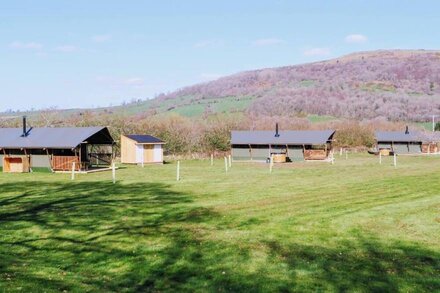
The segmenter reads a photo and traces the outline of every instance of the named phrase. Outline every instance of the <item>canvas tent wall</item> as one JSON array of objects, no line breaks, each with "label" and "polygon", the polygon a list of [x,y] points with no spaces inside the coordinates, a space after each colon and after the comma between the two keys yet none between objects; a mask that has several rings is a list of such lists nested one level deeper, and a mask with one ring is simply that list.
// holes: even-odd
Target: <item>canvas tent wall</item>
[{"label": "canvas tent wall", "polygon": [[149,135],[121,135],[121,163],[134,164],[163,163],[163,145],[166,143],[158,138]]},{"label": "canvas tent wall", "polygon": [[67,171],[71,169],[73,161],[77,162],[77,170],[86,170],[98,161],[98,165],[109,165],[113,154],[113,149],[114,141],[106,127],[74,127],[52,128],[31,128],[28,130],[24,127],[22,128],[0,128],[0,151],[4,157],[12,157],[29,156],[29,163],[30,169],[35,168],[49,168],[53,170]]},{"label": "canvas tent wall", "polygon": [[286,155],[289,161],[301,161],[307,159],[314,159],[315,157],[308,157],[304,155],[309,149],[312,153],[316,150],[324,151],[326,159],[332,147],[332,141],[335,130],[314,131],[281,131],[277,132],[271,131],[231,131],[231,149],[233,161],[267,161],[271,154],[277,154],[281,153]]}]

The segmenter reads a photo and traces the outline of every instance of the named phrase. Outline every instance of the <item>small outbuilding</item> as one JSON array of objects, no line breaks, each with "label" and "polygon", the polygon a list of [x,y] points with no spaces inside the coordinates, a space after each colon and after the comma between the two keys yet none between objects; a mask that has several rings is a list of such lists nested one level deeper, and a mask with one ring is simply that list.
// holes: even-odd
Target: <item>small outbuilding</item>
[{"label": "small outbuilding", "polygon": [[166,143],[160,139],[150,135],[121,135],[121,163],[134,164],[162,163],[163,163],[163,145]]},{"label": "small outbuilding", "polygon": [[231,145],[232,157],[234,161],[268,161],[273,155],[275,162],[288,162],[310,160],[324,160],[328,159],[332,146],[333,137],[335,132],[334,130],[303,130],[295,131],[291,130],[285,131],[278,131],[278,124],[275,131],[231,131]]}]

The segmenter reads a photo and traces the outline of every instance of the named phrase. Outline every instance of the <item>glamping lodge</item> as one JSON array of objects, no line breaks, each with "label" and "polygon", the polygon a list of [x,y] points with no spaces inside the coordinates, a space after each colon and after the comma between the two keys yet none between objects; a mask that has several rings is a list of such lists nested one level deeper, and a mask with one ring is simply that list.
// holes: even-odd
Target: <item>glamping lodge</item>
[{"label": "glamping lodge", "polygon": [[393,153],[400,154],[412,154],[421,153],[421,148],[422,142],[418,133],[414,132],[409,133],[408,126],[405,131],[375,131],[376,145],[376,151],[379,152],[383,155],[388,155]]},{"label": "glamping lodge", "polygon": [[375,133],[376,139],[376,152],[380,152],[384,155],[388,155],[392,153],[401,154],[420,154],[439,153],[439,148],[440,136],[438,132],[433,132],[409,131],[407,126],[405,131],[378,131]]},{"label": "glamping lodge", "polygon": [[231,141],[232,157],[234,161],[269,161],[272,155],[274,162],[289,162],[309,160],[324,160],[328,159],[332,146],[332,141],[335,130],[327,130],[319,131],[315,130],[299,131],[278,131],[278,124],[275,131],[231,131]]},{"label": "glamping lodge", "polygon": [[23,117],[23,128],[0,128],[0,167],[2,167],[4,172],[31,172],[33,168],[48,168],[54,172],[71,170],[74,162],[76,171],[88,171],[106,168],[110,165],[113,158],[113,151],[114,141],[106,127],[74,127],[52,128],[26,128],[26,119]]},{"label": "glamping lodge", "polygon": [[149,135],[121,135],[121,163],[134,164],[162,163],[163,163],[163,145],[166,143],[158,138]]},{"label": "glamping lodge", "polygon": [[438,131],[433,131],[435,132],[430,132],[422,133],[421,136],[422,143],[421,147],[422,153],[429,154],[439,153],[440,149],[440,132]]}]

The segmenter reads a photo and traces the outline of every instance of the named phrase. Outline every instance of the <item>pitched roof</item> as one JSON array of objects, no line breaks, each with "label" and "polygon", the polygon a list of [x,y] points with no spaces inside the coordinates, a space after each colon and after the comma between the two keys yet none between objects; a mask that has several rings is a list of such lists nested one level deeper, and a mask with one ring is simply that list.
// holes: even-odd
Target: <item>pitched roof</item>
[{"label": "pitched roof", "polygon": [[305,131],[279,131],[279,137],[275,137],[275,131],[231,131],[231,144],[273,144],[304,145],[302,144],[311,145],[324,144],[331,140],[335,131],[333,130],[309,130]]},{"label": "pitched roof", "polygon": [[[62,128],[33,128],[28,131],[28,136],[22,138],[22,128],[0,128],[0,148],[25,148],[34,149],[45,148],[64,149],[73,148],[93,137],[95,138],[89,143],[95,143],[110,144],[114,142],[107,128],[105,127],[64,127]],[[99,134],[99,138],[95,136]]]},{"label": "pitched roof", "polygon": [[137,143],[144,144],[144,143],[147,144],[152,143],[150,144],[157,143],[163,143],[165,142],[160,139],[150,135],[124,135],[127,137],[137,142]]},{"label": "pitched roof", "polygon": [[405,131],[377,131],[376,130],[375,135],[377,141],[392,142],[421,142],[420,134],[417,132],[413,132],[405,133]]}]

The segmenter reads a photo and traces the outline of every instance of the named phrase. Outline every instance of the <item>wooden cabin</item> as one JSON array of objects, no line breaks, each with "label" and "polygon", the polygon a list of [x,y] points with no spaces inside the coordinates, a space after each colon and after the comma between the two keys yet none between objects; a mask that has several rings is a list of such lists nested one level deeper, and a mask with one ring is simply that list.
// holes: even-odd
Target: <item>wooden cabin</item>
[{"label": "wooden cabin", "polygon": [[76,171],[86,171],[93,169],[109,167],[113,158],[113,151],[114,141],[106,127],[73,127],[51,128],[31,128],[27,129],[25,118],[23,124],[23,128],[0,128],[0,166],[4,172],[28,172],[38,168],[46,168],[54,171],[70,171],[74,165]]},{"label": "wooden cabin", "polygon": [[134,164],[144,164],[159,163],[163,163],[163,145],[166,143],[160,139],[150,135],[121,135],[121,163]]},{"label": "wooden cabin", "polygon": [[316,130],[298,131],[279,131],[277,126],[275,131],[231,131],[231,145],[232,157],[234,161],[268,161],[272,155],[275,162],[289,162],[311,160],[325,160],[329,158],[330,151],[332,150],[332,141],[335,130],[324,130],[320,131]]}]

